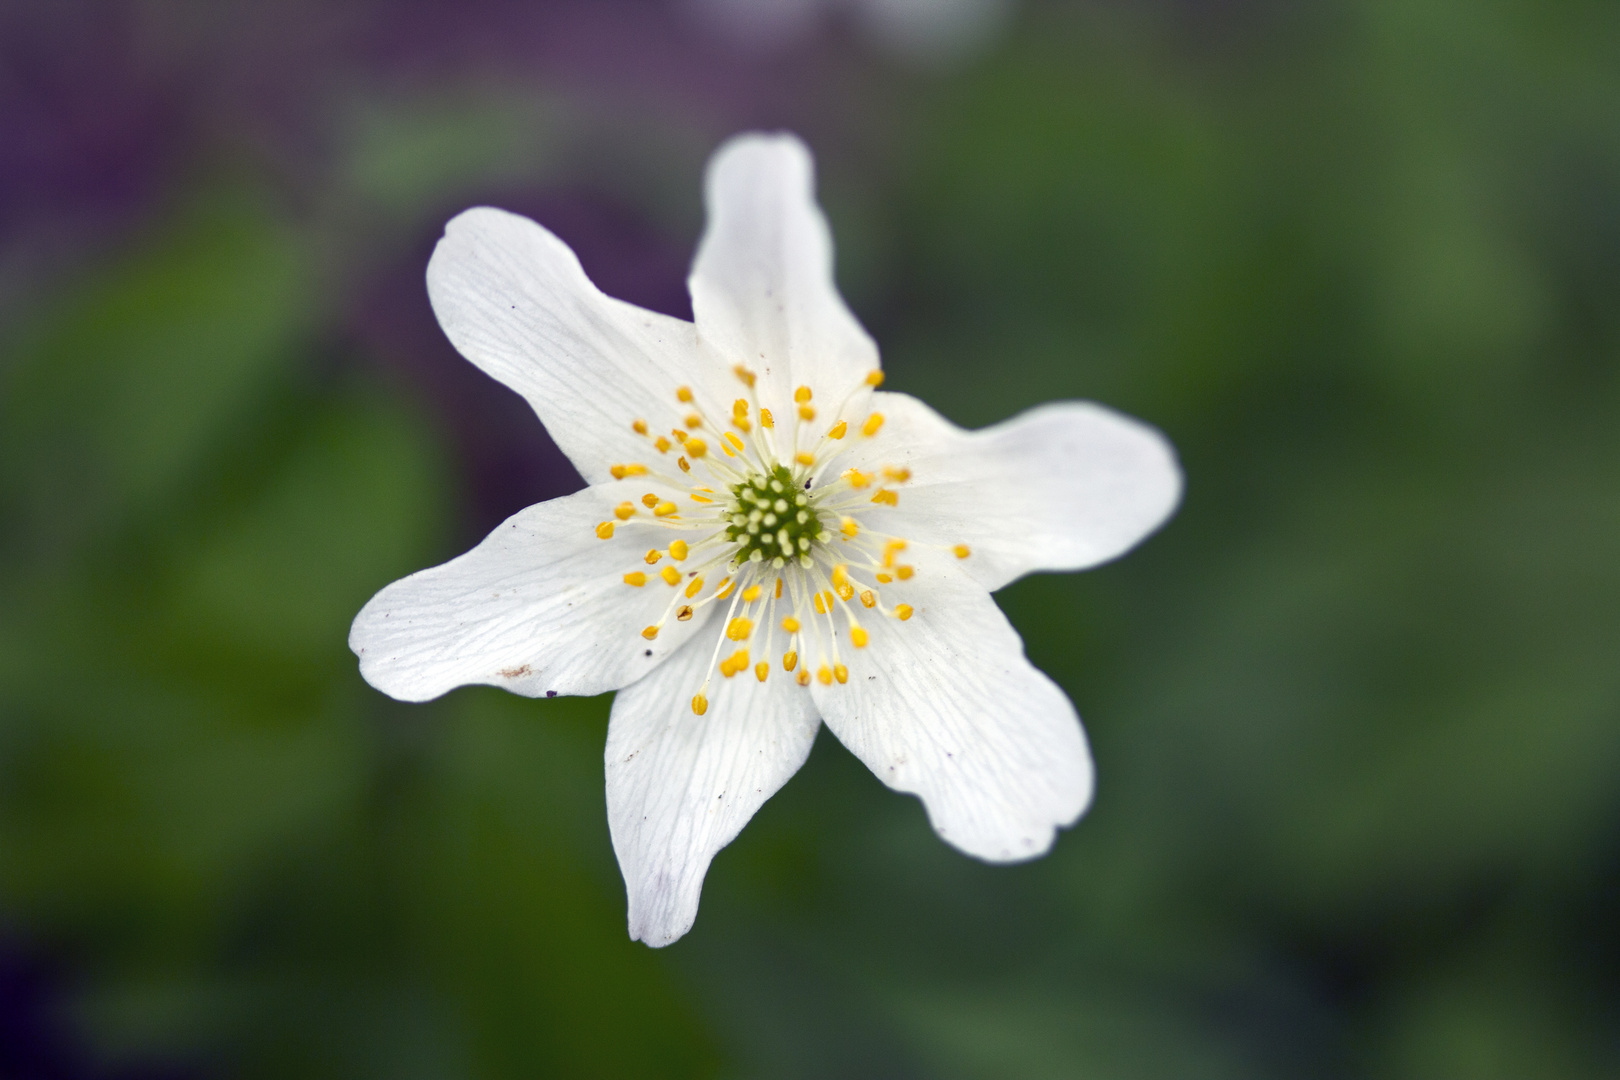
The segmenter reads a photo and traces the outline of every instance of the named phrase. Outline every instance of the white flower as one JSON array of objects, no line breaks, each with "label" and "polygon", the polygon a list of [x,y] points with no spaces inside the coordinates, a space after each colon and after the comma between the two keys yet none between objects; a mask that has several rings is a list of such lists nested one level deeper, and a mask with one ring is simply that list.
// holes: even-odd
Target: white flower
[{"label": "white flower", "polygon": [[428,291],[442,327],[464,357],[524,396],[591,486],[515,514],[468,554],[385,587],[356,617],[350,640],[366,680],[394,698],[423,702],[462,684],[492,684],[532,697],[616,691],[605,754],[611,837],[628,887],[630,936],[660,946],[690,930],[710,860],[806,759],[821,721],[889,787],[919,795],[938,834],[966,853],[997,863],[1036,857],[1087,807],[1093,770],[1077,715],[1062,691],[1024,658],[1021,640],[988,594],[1032,570],[1078,570],[1118,556],[1163,522],[1179,500],[1180,476],[1171,447],[1155,430],[1092,403],[1052,403],[985,431],[963,432],[911,396],[882,391],[877,349],[835,291],[829,230],[814,200],[811,157],[792,135],[739,135],[716,152],[707,175],[708,224],[690,279],[695,326],[603,296],[587,279],[571,250],[537,223],[492,208],[471,209],[451,221],[428,266]]}]

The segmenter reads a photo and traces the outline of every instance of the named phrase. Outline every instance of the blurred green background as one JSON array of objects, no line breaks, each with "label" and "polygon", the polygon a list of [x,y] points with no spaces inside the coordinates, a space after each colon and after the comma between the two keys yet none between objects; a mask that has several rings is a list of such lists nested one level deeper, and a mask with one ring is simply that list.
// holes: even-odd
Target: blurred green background
[{"label": "blurred green background", "polygon": [[[36,1078],[235,1077],[1507,1078],[1620,1077],[1620,6],[1606,0],[1094,0],[1087,2],[620,0],[223,3],[0,3],[0,1076]],[[694,932],[662,952],[631,943],[604,817],[601,755],[609,700],[534,701],[468,688],[425,707],[395,704],[362,683],[344,641],[353,612],[386,582],[464,550],[504,515],[579,484],[520,400],[459,361],[433,325],[421,274],[444,219],[477,202],[528,212],[562,235],[606,292],[685,316],[684,272],[700,229],[702,160],[732,130],[793,127],[816,149],[845,293],[882,346],[892,385],[975,427],[1051,398],[1094,397],[1163,427],[1183,455],[1189,495],[1169,528],[1115,566],[1017,583],[998,596],[1038,664],[1065,686],[1085,718],[1099,766],[1097,804],[1045,860],[1007,869],[976,864],[934,838],[916,801],[889,792],[824,731],[807,766],[714,863]]]}]

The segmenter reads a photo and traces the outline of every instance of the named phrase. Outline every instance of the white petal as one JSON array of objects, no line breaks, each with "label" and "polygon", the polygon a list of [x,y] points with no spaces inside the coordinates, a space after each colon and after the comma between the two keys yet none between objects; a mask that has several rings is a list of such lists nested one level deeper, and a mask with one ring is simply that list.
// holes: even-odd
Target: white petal
[{"label": "white petal", "polygon": [[571,250],[550,232],[526,218],[492,208],[474,208],[454,217],[436,248],[427,271],[428,294],[443,330],[459,351],[482,370],[524,396],[556,442],[590,483],[606,481],[612,464],[657,456],[647,439],[632,433],[631,422],[643,418],[654,436],[680,423],[684,411],[673,395],[682,384],[702,390],[706,375],[718,385],[719,370],[701,358],[693,325],[607,297],[588,280]]},{"label": "white petal", "polygon": [[963,851],[989,861],[1014,861],[1037,856],[1050,848],[1057,827],[1072,824],[1088,804],[1092,789],[1092,763],[1076,711],[1060,688],[1026,661],[1020,639],[985,590],[944,557],[923,553],[912,581],[882,586],[884,604],[910,603],[916,611],[907,622],[868,611],[862,624],[871,637],[866,648],[852,648],[846,629],[839,628],[839,653],[849,669],[848,684],[812,685],[815,700],[830,730],[891,788],[920,795],[937,834]]},{"label": "white petal", "polygon": [[879,365],[877,347],[845,305],[834,284],[831,232],[814,198],[813,165],[807,148],[793,135],[746,134],[729,139],[710,160],[706,185],[708,224],[688,283],[700,337],[731,363],[741,363],[760,374],[760,399],[780,417],[791,416],[793,388],[812,385],[823,410],[833,407]]},{"label": "white petal", "polygon": [[990,591],[1034,570],[1080,570],[1120,556],[1159,527],[1178,506],[1183,482],[1173,447],[1159,431],[1141,422],[1091,402],[1057,402],[1036,407],[1010,420],[979,431],[965,432],[910,395],[878,392],[871,406],[887,418],[877,437],[844,456],[861,455],[870,470],[885,464],[909,466],[913,478],[898,488],[898,505],[892,509],[874,508],[865,518],[873,527],[912,540],[944,546],[967,545],[972,553],[961,566]]},{"label": "white petal", "polygon": [[819,724],[811,696],[777,666],[762,685],[750,670],[727,680],[715,672],[707,690],[708,706],[705,716],[694,715],[690,703],[710,670],[715,636],[704,634],[640,682],[620,692],[614,702],[605,756],[610,831],[628,892],[630,937],[656,947],[669,944],[688,932],[695,920],[703,879],[714,855],[733,839],[764,802],[801,767],[809,753]]},{"label": "white petal", "polygon": [[[612,540],[598,539],[594,527],[613,518],[612,507],[643,486],[602,485],[531,507],[511,517],[471,551],[447,563],[414,574],[383,589],[356,616],[349,639],[367,682],[398,700],[427,701],[463,684],[491,684],[531,697],[555,694],[593,695],[622,687],[646,675],[708,620],[708,608],[685,624],[671,617],[655,641],[644,640],[640,631],[660,620],[681,591],[658,577],[656,570],[673,564],[667,557],[655,568],[642,561],[648,547],[669,542],[673,535],[649,526],[621,525]],[[625,573],[645,572],[647,584],[637,588],[623,582]]]}]

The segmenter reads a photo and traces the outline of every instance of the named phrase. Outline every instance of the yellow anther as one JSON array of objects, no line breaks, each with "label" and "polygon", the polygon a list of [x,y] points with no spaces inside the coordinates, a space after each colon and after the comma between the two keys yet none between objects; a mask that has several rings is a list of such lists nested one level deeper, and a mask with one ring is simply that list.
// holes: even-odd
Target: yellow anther
[{"label": "yellow anther", "polygon": [[914,575],[914,568],[909,565],[901,565],[896,568],[896,574],[901,581],[909,580]]},{"label": "yellow anther", "polygon": [[755,672],[757,680],[762,683],[766,681],[770,668],[768,662],[764,661],[760,661],[755,666]]},{"label": "yellow anther", "polygon": [[646,581],[646,574],[638,571],[623,575],[623,581],[627,584],[636,587],[641,587],[645,585]]},{"label": "yellow anther", "polygon": [[774,429],[774,417],[769,409],[762,407],[760,410],[760,421],[763,427],[767,429]]},{"label": "yellow anther", "polygon": [[691,467],[686,458],[684,457],[679,457],[677,463],[683,472],[689,472]]},{"label": "yellow anther", "polygon": [[696,494],[692,494],[690,497],[693,501],[702,504],[708,504],[714,501],[712,498],[702,495]]},{"label": "yellow anther", "polygon": [[862,434],[869,437],[875,435],[882,426],[884,422],[884,417],[882,413],[873,412],[867,419],[862,427]]},{"label": "yellow anther", "polygon": [[672,587],[680,584],[681,580],[681,574],[673,565],[663,567],[660,575],[666,583]]},{"label": "yellow anther", "polygon": [[867,608],[874,608],[876,601],[875,594],[870,590],[862,590],[860,597],[861,603]]},{"label": "yellow anther", "polygon": [[715,594],[715,599],[725,599],[730,596],[735,587],[734,580],[727,578],[722,581]]},{"label": "yellow anther", "polygon": [[685,449],[695,459],[702,458],[707,453],[707,445],[700,439],[692,438],[687,441]]},{"label": "yellow anther", "polygon": [[868,633],[864,628],[857,625],[851,628],[850,633],[851,641],[854,646],[858,648],[863,648],[869,643],[869,637]]},{"label": "yellow anther", "polygon": [[751,371],[741,364],[737,364],[733,369],[738,378],[751,388],[755,385],[756,378],[755,373]]},{"label": "yellow anther", "polygon": [[818,680],[824,685],[830,685],[833,677],[833,672],[827,665],[821,665],[818,670],[816,676]]},{"label": "yellow anther", "polygon": [[752,428],[752,424],[747,418],[734,416],[732,419],[732,424],[745,433],[750,432]]},{"label": "yellow anther", "polygon": [[884,573],[877,573],[876,578],[877,582],[884,584],[890,583],[894,580],[891,575]]},{"label": "yellow anther", "polygon": [[732,410],[734,416],[745,418],[749,415],[750,408],[749,403],[746,399],[735,399]]},{"label": "yellow anther", "polygon": [[737,457],[736,452],[728,445],[723,440],[720,444],[721,449],[727,457]]},{"label": "yellow anther", "polygon": [[865,381],[867,385],[874,387],[880,386],[884,381],[885,375],[881,370],[875,369],[866,376]]},{"label": "yellow anther", "polygon": [[677,612],[677,621],[688,621],[693,617],[694,609],[690,606],[682,605]]},{"label": "yellow anther", "polygon": [[838,564],[834,566],[831,575],[831,581],[835,587],[847,581],[847,564]]},{"label": "yellow anther", "polygon": [[738,617],[731,620],[726,629],[727,638],[734,641],[746,640],[749,636],[753,627],[752,621],[743,617]]},{"label": "yellow anther", "polygon": [[863,473],[859,469],[851,468],[840,475],[854,488],[859,489],[864,488],[870,484],[872,478],[869,474]]},{"label": "yellow anther", "polygon": [[692,710],[696,715],[701,716],[705,714],[708,704],[706,697],[701,693],[693,697],[691,704]]},{"label": "yellow anther", "polygon": [[844,517],[841,522],[840,531],[847,538],[853,538],[858,534],[859,530],[858,523],[852,518],[848,517]]},{"label": "yellow anther", "polygon": [[895,610],[896,616],[902,621],[908,620],[912,617],[913,609],[910,605],[904,604],[899,604]]},{"label": "yellow anther", "polygon": [[615,479],[622,479],[627,475],[625,466],[621,464],[616,464],[610,467],[610,475]]},{"label": "yellow anther", "polygon": [[834,586],[840,598],[847,602],[853,598],[855,590],[852,584],[846,581]]},{"label": "yellow anther", "polygon": [[667,437],[659,436],[654,440],[654,444],[660,453],[666,453],[671,447],[671,442]]},{"label": "yellow anther", "polygon": [[613,536],[615,527],[613,522],[609,521],[604,521],[597,526],[595,530],[597,537],[604,540],[609,539]]},{"label": "yellow anther", "polygon": [[813,422],[816,416],[816,411],[814,407],[809,405],[800,405],[798,408],[798,414],[800,419],[805,422]]},{"label": "yellow anther", "polygon": [[800,451],[795,454],[795,460],[799,465],[809,466],[813,465],[815,461],[814,455],[805,451]]},{"label": "yellow anther", "polygon": [[734,432],[726,432],[723,436],[724,441],[732,445],[733,449],[739,452],[744,451],[744,443]]},{"label": "yellow anther", "polygon": [[886,568],[892,568],[895,563],[895,557],[897,553],[907,548],[907,543],[904,539],[895,538],[886,542],[882,558],[882,565]]},{"label": "yellow anther", "polygon": [[848,425],[846,421],[841,420],[829,430],[828,435],[832,439],[841,439],[845,437]]},{"label": "yellow anther", "polygon": [[693,394],[690,388],[686,386],[682,386],[677,389],[676,394],[677,400],[683,403],[689,403],[693,401]]},{"label": "yellow anther", "polygon": [[741,650],[722,661],[720,667],[721,673],[727,678],[732,677],[739,672],[748,669],[750,657],[747,650]]},{"label": "yellow anther", "polygon": [[655,517],[668,517],[677,513],[678,508],[675,503],[668,501],[657,502],[657,504],[654,508]]},{"label": "yellow anther", "polygon": [[647,493],[642,496],[641,501],[642,505],[650,509],[656,506],[659,502],[659,497],[653,493]]},{"label": "yellow anther", "polygon": [[897,493],[889,489],[881,489],[872,496],[871,502],[891,506],[896,506],[898,501]]},{"label": "yellow anther", "polygon": [[784,631],[789,634],[797,633],[801,629],[801,625],[797,619],[792,616],[788,616],[783,619],[781,624]]},{"label": "yellow anther", "polygon": [[704,583],[704,579],[700,576],[692,579],[685,590],[685,596],[690,599],[696,597],[703,587]]},{"label": "yellow anther", "polygon": [[812,398],[812,390],[807,386],[802,385],[795,390],[794,399],[797,404],[803,404],[809,402]]},{"label": "yellow anther", "polygon": [[798,658],[797,652],[791,650],[783,654],[782,662],[784,670],[791,673],[797,665]]},{"label": "yellow anther", "polygon": [[671,558],[676,561],[682,561],[687,557],[689,549],[687,543],[683,540],[675,540],[670,545],[668,552]]},{"label": "yellow anther", "polygon": [[692,429],[696,429],[702,426],[702,419],[700,415],[695,413],[687,415],[684,421],[687,428]]},{"label": "yellow anther", "polygon": [[615,516],[622,520],[627,520],[636,513],[635,505],[627,501],[620,504],[614,509]]},{"label": "yellow anther", "polygon": [[912,475],[910,469],[905,467],[885,466],[882,471],[885,478],[898,483],[903,483],[908,481]]},{"label": "yellow anther", "polygon": [[960,559],[965,559],[971,555],[971,550],[969,546],[965,544],[959,544],[954,546],[952,550],[954,555]]},{"label": "yellow anther", "polygon": [[846,666],[840,663],[834,666],[834,676],[841,685],[847,683],[848,675],[848,670]]},{"label": "yellow anther", "polygon": [[775,580],[774,595],[775,598],[780,598],[783,590],[783,579],[779,577]]},{"label": "yellow anther", "polygon": [[799,686],[808,686],[811,680],[809,669],[807,667],[800,670],[796,677],[796,681]]},{"label": "yellow anther", "polygon": [[654,640],[657,636],[660,629],[656,626],[648,626],[641,632],[641,636],[648,640]]},{"label": "yellow anther", "polygon": [[834,596],[832,592],[828,591],[820,594],[825,600],[826,607],[828,612],[833,611],[834,600]]},{"label": "yellow anther", "polygon": [[642,419],[635,419],[632,424],[633,429],[637,434],[644,435],[648,434],[648,426],[646,421]]},{"label": "yellow anther", "polygon": [[760,585],[754,584],[745,589],[742,595],[743,602],[752,602],[757,600],[762,593],[762,589]]},{"label": "yellow anther", "polygon": [[827,609],[823,601],[823,593],[818,592],[813,595],[813,604],[815,611],[819,614],[827,614]]},{"label": "yellow anther", "polygon": [[647,465],[636,463],[625,463],[623,467],[626,476],[641,476],[647,474],[648,470]]},{"label": "yellow anther", "polygon": [[684,430],[677,428],[671,429],[671,434],[675,441],[683,445],[687,442],[688,436]]},{"label": "yellow anther", "polygon": [[657,563],[662,557],[662,553],[657,549],[651,549],[645,554],[644,561],[650,565]]}]

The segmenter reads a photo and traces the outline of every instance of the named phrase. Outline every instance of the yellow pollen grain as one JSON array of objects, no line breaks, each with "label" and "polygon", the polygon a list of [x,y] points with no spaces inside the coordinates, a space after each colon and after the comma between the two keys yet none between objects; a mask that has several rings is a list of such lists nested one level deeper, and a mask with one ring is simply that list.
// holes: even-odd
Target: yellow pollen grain
[{"label": "yellow pollen grain", "polygon": [[770,668],[768,662],[764,661],[760,661],[755,666],[755,672],[757,680],[762,683],[766,681]]},{"label": "yellow pollen grain", "polygon": [[898,498],[897,493],[889,489],[881,489],[873,495],[871,502],[891,506],[896,506],[898,502]]},{"label": "yellow pollen grain", "polygon": [[731,620],[726,629],[727,638],[734,641],[742,641],[747,639],[752,631],[753,625],[752,621],[743,617],[738,617]]},{"label": "yellow pollen grain", "polygon": [[615,509],[614,514],[621,520],[627,520],[636,513],[635,505],[627,501],[618,505]]},{"label": "yellow pollen grain", "polygon": [[867,631],[863,627],[855,626],[850,629],[850,636],[852,644],[858,648],[863,648],[869,643],[869,636]]},{"label": "yellow pollen grain", "polygon": [[672,444],[669,439],[659,435],[654,441],[654,444],[660,453],[665,453],[670,449]]},{"label": "yellow pollen grain", "polygon": [[969,546],[964,544],[959,544],[954,546],[952,550],[954,555],[959,559],[963,559],[968,558],[971,554],[971,550]]},{"label": "yellow pollen grain", "polygon": [[692,429],[696,429],[702,426],[702,418],[697,413],[687,415],[684,421],[687,428]]},{"label": "yellow pollen grain", "polygon": [[658,517],[668,517],[677,513],[678,508],[675,503],[668,501],[661,501],[654,508],[654,514]]},{"label": "yellow pollen grain", "polygon": [[701,576],[691,580],[685,590],[685,596],[690,599],[695,597],[702,589],[704,584],[704,580]]},{"label": "yellow pollen grain", "polygon": [[895,615],[902,621],[909,620],[912,616],[914,610],[910,605],[904,604],[899,604],[895,610]]},{"label": "yellow pollen grain", "polygon": [[641,499],[642,505],[650,509],[656,506],[659,501],[659,497],[653,493],[645,493]]},{"label": "yellow pollen grain", "polygon": [[847,683],[848,675],[848,670],[846,666],[840,663],[834,666],[834,676],[841,685]]},{"label": "yellow pollen grain", "polygon": [[835,586],[838,595],[846,602],[853,598],[855,590],[853,585],[846,581]]},{"label": "yellow pollen grain", "polygon": [[677,463],[683,472],[689,472],[691,467],[686,458],[684,457],[679,457]]},{"label": "yellow pollen grain", "polygon": [[735,587],[735,583],[733,579],[727,578],[722,581],[715,594],[716,599],[725,599],[730,596]]},{"label": "yellow pollen grain", "polygon": [[815,460],[814,455],[805,451],[800,451],[795,454],[795,459],[798,464],[806,466],[814,465]]},{"label": "yellow pollen grain", "polygon": [[614,535],[615,526],[613,522],[609,521],[604,521],[597,526],[595,530],[597,537],[604,540],[609,539]]},{"label": "yellow pollen grain", "polygon": [[734,433],[730,432],[726,432],[723,437],[725,441],[731,445],[733,449],[740,452],[744,450],[744,442]]},{"label": "yellow pollen grain", "polygon": [[701,439],[691,438],[686,442],[686,451],[695,459],[702,458],[707,453],[707,446]]},{"label": "yellow pollen grain", "polygon": [[662,557],[662,553],[657,548],[648,550],[643,560],[650,565],[657,563]]},{"label": "yellow pollen grain", "polygon": [[848,426],[846,421],[841,420],[829,430],[828,435],[834,439],[841,439],[845,437]]},{"label": "yellow pollen grain", "polygon": [[914,574],[914,568],[909,565],[901,565],[896,568],[896,574],[900,581],[904,581],[909,580]]},{"label": "yellow pollen grain", "polygon": [[867,487],[871,481],[871,476],[851,467],[841,475],[853,488],[859,489]]},{"label": "yellow pollen grain", "polygon": [[859,530],[858,524],[853,518],[845,517],[842,520],[840,530],[846,538],[853,538],[858,534]]},{"label": "yellow pollen grain", "polygon": [[809,669],[807,667],[799,671],[796,677],[796,681],[799,686],[808,686],[811,680]]},{"label": "yellow pollen grain", "polygon": [[783,654],[782,662],[784,671],[792,672],[797,665],[798,659],[797,652],[791,650]]},{"label": "yellow pollen grain", "polygon": [[885,466],[882,471],[884,476],[890,480],[899,483],[907,482],[912,476],[910,469],[905,467]]},{"label": "yellow pollen grain", "polygon": [[762,590],[761,585],[755,584],[745,589],[742,595],[742,601],[751,603],[755,601],[760,597]]},{"label": "yellow pollen grain", "polygon": [[879,573],[876,575],[876,579],[879,583],[886,584],[892,582],[893,579],[891,575],[884,573]]},{"label": "yellow pollen grain", "polygon": [[774,417],[769,409],[762,407],[760,410],[760,421],[763,427],[767,429],[774,429]]},{"label": "yellow pollen grain", "polygon": [[678,570],[673,566],[665,566],[660,575],[666,583],[672,587],[679,585],[681,580],[681,576]]},{"label": "yellow pollen grain", "polygon": [[862,427],[862,434],[869,437],[875,435],[882,426],[884,422],[884,417],[882,413],[873,412],[867,419]]},{"label": "yellow pollen grain", "polygon": [[812,399],[812,391],[808,386],[802,385],[796,389],[794,396],[795,403],[800,404],[804,404],[808,402]]},{"label": "yellow pollen grain", "polygon": [[654,640],[657,636],[660,629],[656,626],[648,626],[641,632],[641,636],[648,640]]},{"label": "yellow pollen grain", "polygon": [[693,617],[694,611],[692,607],[684,605],[677,610],[677,620],[683,622],[688,621]]},{"label": "yellow pollen grain", "polygon": [[688,556],[688,544],[683,540],[675,540],[670,545],[669,550],[669,554],[672,559],[676,561],[682,561]]},{"label": "yellow pollen grain", "polygon": [[637,434],[644,435],[648,434],[648,426],[646,420],[637,418],[632,423],[632,428]]},{"label": "yellow pollen grain", "polygon": [[805,422],[813,422],[816,416],[816,411],[814,407],[809,405],[802,405],[798,407],[798,414],[801,420]]},{"label": "yellow pollen grain", "polygon": [[860,594],[860,599],[863,606],[869,609],[874,607],[876,603],[876,597],[872,590],[862,590]]},{"label": "yellow pollen grain", "polygon": [[695,715],[702,716],[706,712],[708,704],[706,697],[700,693],[693,698],[691,704],[692,710]]},{"label": "yellow pollen grain", "polygon": [[627,584],[636,587],[641,587],[645,585],[646,581],[646,574],[638,571],[623,575],[623,581]]},{"label": "yellow pollen grain", "polygon": [[788,616],[783,619],[781,624],[782,628],[786,633],[791,634],[797,633],[801,629],[801,625],[797,619],[791,616]]},{"label": "yellow pollen grain", "polygon": [[689,403],[693,401],[693,394],[690,388],[686,386],[677,388],[676,397],[679,402],[685,403]]},{"label": "yellow pollen grain", "polygon": [[833,672],[827,665],[821,665],[816,674],[817,679],[824,685],[830,685],[833,677]]},{"label": "yellow pollen grain", "polygon": [[875,387],[882,385],[885,377],[881,370],[874,369],[866,376],[865,381],[868,386]]}]

